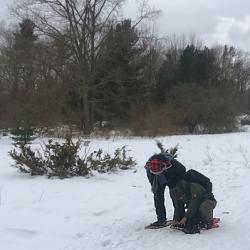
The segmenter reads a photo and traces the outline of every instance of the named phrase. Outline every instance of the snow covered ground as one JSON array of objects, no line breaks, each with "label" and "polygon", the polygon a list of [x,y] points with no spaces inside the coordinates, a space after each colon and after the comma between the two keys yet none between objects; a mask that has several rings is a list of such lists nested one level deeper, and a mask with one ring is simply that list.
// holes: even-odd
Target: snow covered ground
[{"label": "snow covered ground", "polygon": [[[11,141],[6,137],[0,138],[0,250],[126,250],[201,249],[250,250],[250,132],[218,135],[197,135],[175,136],[159,138],[167,148],[179,144],[179,160],[188,168],[193,168],[202,172],[212,179],[214,186],[214,193],[218,203],[214,215],[222,219],[220,228],[207,231],[194,235],[188,235],[166,228],[158,230],[144,230],[145,225],[155,220],[155,215],[152,196],[143,166],[148,158],[154,153],[158,151],[154,139],[138,139],[92,140],[91,149],[102,148],[111,153],[116,148],[127,144],[131,155],[137,160],[138,166],[133,170],[123,171],[113,174],[98,174],[91,178],[76,178],[61,180],[42,177],[32,177],[18,172],[16,168],[11,167],[12,161],[7,153],[11,148]],[[166,203],[168,218],[172,217],[173,209],[166,191]]]}]

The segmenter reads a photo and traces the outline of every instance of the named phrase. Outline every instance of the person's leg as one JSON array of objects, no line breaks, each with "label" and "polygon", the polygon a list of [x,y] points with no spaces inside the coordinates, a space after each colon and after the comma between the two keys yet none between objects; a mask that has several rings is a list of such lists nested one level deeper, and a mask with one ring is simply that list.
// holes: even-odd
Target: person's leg
[{"label": "person's leg", "polygon": [[168,225],[166,218],[166,211],[164,201],[165,203],[164,190],[165,192],[165,187],[158,187],[157,191],[154,195],[154,199],[155,209],[157,217],[157,221],[154,222],[145,227],[147,229],[156,229],[164,227]]},{"label": "person's leg", "polygon": [[201,220],[205,227],[210,228],[212,227],[213,219],[213,211],[216,206],[217,202],[214,200],[205,200],[205,201],[201,203],[199,211],[200,212],[200,216]]},{"label": "person's leg", "polygon": [[160,222],[164,222],[166,221],[166,217],[165,200],[164,194],[165,190],[165,187],[159,187],[157,191],[154,195],[154,201],[155,209],[158,221]]}]

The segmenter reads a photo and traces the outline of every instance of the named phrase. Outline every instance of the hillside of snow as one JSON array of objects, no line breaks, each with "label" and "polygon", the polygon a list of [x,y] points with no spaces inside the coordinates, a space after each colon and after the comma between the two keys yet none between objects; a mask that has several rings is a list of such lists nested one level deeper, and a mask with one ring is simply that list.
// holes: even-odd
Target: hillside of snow
[{"label": "hillside of snow", "polygon": [[[90,178],[79,177],[61,180],[42,177],[34,177],[18,172],[8,154],[12,147],[9,137],[0,137],[0,250],[7,250],[159,250],[166,249],[177,250],[181,249],[228,250],[250,250],[250,132],[215,135],[195,135],[175,136],[158,138],[167,148],[179,144],[179,153],[178,160],[184,164],[188,169],[193,168],[207,175],[213,181],[214,194],[218,202],[214,215],[221,218],[220,228],[200,232],[202,234],[188,235],[165,228],[157,230],[145,230],[144,226],[154,221],[155,217],[153,198],[144,168],[145,161],[154,153],[158,152],[154,139],[140,139],[92,140],[91,149],[101,148],[108,152],[112,153],[115,148],[125,145],[131,150],[130,154],[137,160],[138,166],[133,169],[110,174],[97,174]],[[166,188],[166,205],[168,218],[172,219],[173,209]],[[40,143],[39,139],[34,143]]]}]

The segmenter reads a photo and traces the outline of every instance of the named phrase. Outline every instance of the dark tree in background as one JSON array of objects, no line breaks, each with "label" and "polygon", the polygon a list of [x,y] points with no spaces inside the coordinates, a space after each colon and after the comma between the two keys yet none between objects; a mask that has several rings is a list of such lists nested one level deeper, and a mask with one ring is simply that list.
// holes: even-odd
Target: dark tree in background
[{"label": "dark tree in background", "polygon": [[161,105],[166,111],[165,119],[171,122],[175,127],[179,127],[182,131],[195,132],[208,132],[206,133],[231,131],[235,129],[236,122],[235,118],[243,112],[246,112],[246,104],[245,104],[247,89],[246,87],[249,82],[249,59],[241,52],[232,47],[224,46],[220,46],[212,48],[197,46],[193,44],[189,44],[179,49],[173,45],[168,49],[158,74],[158,79],[155,90],[154,102],[157,106]]},{"label": "dark tree in background", "polygon": [[60,110],[61,101],[59,98],[63,99],[61,93],[62,85],[59,86],[59,81],[53,76],[56,68],[53,62],[55,60],[54,49],[52,43],[40,39],[35,33],[35,24],[29,19],[24,19],[15,30],[2,30],[2,42],[0,50],[1,63],[0,64],[0,76],[1,86],[3,90],[1,100],[5,100],[3,104],[5,113],[1,122],[1,126],[14,128],[23,127],[28,129],[31,127],[39,127],[51,125],[55,126],[57,122],[61,123]]},{"label": "dark tree in background", "polygon": [[19,25],[19,31],[14,34],[14,45],[15,57],[17,61],[17,65],[15,65],[17,68],[17,77],[18,81],[14,83],[18,85],[13,87],[23,91],[27,92],[35,92],[35,81],[36,76],[34,71],[35,63],[35,58],[36,54],[34,50],[35,48],[35,43],[38,37],[34,33],[35,24],[29,19],[24,19]]},{"label": "dark tree in background", "polygon": [[34,110],[32,109],[35,96],[36,86],[36,79],[37,75],[35,71],[36,57],[36,43],[37,37],[34,33],[34,23],[28,19],[24,19],[19,25],[18,30],[4,34],[5,42],[1,50],[1,79],[4,84],[4,91],[7,96],[8,103],[6,105],[6,114],[8,118],[18,126],[28,127],[32,125]]},{"label": "dark tree in background", "polygon": [[[22,17],[28,14],[35,23],[39,32],[48,38],[63,42],[69,53],[69,57],[71,61],[71,68],[68,75],[69,80],[72,84],[69,93],[73,98],[69,98],[69,102],[78,113],[80,129],[87,135],[92,131],[95,120],[94,115],[99,111],[95,111],[95,107],[97,107],[95,98],[97,89],[97,84],[99,84],[98,71],[99,60],[102,55],[102,49],[110,33],[112,28],[117,21],[117,14],[124,0],[89,0],[85,1],[75,0],[69,0],[63,1],[59,0],[45,1],[36,0],[30,1],[24,0],[16,4],[15,12],[17,16]],[[119,52],[122,46],[126,51],[126,43],[133,43],[132,27],[127,20],[117,26],[114,33],[116,37],[113,41],[119,43],[118,36],[120,36],[120,40],[123,44],[116,48]],[[151,18],[159,12],[149,8],[146,1],[142,0],[140,16],[138,20],[133,26],[139,25],[144,19]],[[123,62],[119,63],[127,64],[126,60],[133,61],[129,58],[125,59],[124,58],[131,55],[125,51],[128,55],[124,55]],[[126,34],[126,29],[131,33],[129,38]],[[121,90],[125,95],[127,91]],[[124,81],[121,76],[120,82]],[[123,42],[122,35],[125,40]]]},{"label": "dark tree in background", "polygon": [[138,31],[132,26],[130,20],[125,20],[111,28],[103,45],[98,68],[98,77],[92,93],[93,101],[96,106],[96,117],[102,120],[128,120],[130,116],[132,108],[142,99],[143,91],[142,73],[143,67],[143,62],[142,62],[144,50],[139,41]]}]

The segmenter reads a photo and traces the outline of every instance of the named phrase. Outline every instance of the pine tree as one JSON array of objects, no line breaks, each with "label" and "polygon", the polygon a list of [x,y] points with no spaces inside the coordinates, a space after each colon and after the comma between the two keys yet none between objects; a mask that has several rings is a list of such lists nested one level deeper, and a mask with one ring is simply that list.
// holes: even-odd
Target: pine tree
[{"label": "pine tree", "polygon": [[35,55],[34,51],[35,45],[35,41],[37,40],[37,36],[34,33],[35,26],[33,22],[29,19],[24,19],[19,25],[19,31],[15,33],[14,34],[14,49],[16,54],[18,78],[18,89],[20,89],[26,91],[30,91],[34,90],[35,86],[35,77],[34,70],[35,72],[34,66],[35,68]]},{"label": "pine tree", "polygon": [[143,86],[142,81],[142,75],[140,75],[140,70],[141,72],[143,67],[141,59],[143,51],[140,46],[138,33],[134,27],[132,27],[131,20],[125,20],[110,29],[105,43],[103,44],[102,51],[98,67],[98,76],[95,87],[96,91],[93,95],[93,101],[97,100],[95,104],[95,109],[96,115],[100,120],[104,119],[113,120],[111,119],[124,120],[129,119],[132,106],[135,106],[141,96]]}]

